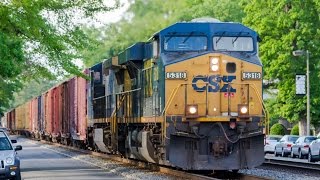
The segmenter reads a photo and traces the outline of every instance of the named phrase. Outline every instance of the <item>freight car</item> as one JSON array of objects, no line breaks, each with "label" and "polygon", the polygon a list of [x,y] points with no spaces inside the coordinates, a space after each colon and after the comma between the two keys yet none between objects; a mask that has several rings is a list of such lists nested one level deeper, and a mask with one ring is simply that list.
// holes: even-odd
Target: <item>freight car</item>
[{"label": "freight car", "polygon": [[[44,107],[45,113],[58,111],[59,107],[62,112],[56,117],[60,124],[52,124],[60,129],[61,144],[70,142],[74,145],[108,153],[117,153],[126,157],[191,170],[236,170],[244,168],[252,168],[261,164],[264,160],[263,143],[264,139],[263,128],[266,120],[262,97],[262,65],[258,55],[258,44],[259,38],[256,32],[241,24],[235,23],[193,21],[173,24],[153,35],[148,42],[141,42],[134,44],[118,55],[95,65],[87,72],[90,78],[90,82],[76,78],[62,84],[62,94],[57,93],[62,99],[61,103],[52,106],[47,105],[48,99],[45,94]],[[46,126],[51,121],[48,114],[44,116]]]}]

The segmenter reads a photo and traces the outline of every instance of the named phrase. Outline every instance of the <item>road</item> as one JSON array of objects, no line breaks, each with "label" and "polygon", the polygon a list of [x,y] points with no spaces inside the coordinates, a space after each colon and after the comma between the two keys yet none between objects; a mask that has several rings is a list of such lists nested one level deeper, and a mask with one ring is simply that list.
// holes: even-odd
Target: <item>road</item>
[{"label": "road", "polygon": [[18,143],[16,144],[22,145],[23,149],[22,151],[17,151],[21,161],[21,165],[22,179],[29,180],[37,179],[46,180],[55,180],[59,179],[68,180],[81,180],[81,179],[85,180],[90,179],[90,180],[109,179],[124,179],[123,177],[119,176],[107,171],[94,166],[88,163],[71,158],[52,150],[39,145],[30,140],[18,138]]}]

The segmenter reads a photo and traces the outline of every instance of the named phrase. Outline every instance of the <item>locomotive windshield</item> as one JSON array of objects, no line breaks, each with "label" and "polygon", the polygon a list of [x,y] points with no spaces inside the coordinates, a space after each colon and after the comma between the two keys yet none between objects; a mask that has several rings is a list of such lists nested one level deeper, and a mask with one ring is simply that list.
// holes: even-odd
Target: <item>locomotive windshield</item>
[{"label": "locomotive windshield", "polygon": [[165,36],[164,49],[167,51],[196,51],[207,50],[207,37],[203,36],[167,36],[166,38]]},{"label": "locomotive windshield", "polygon": [[250,37],[238,37],[240,36],[232,37],[216,36],[214,37],[213,38],[213,44],[214,50],[223,51],[245,51],[247,52],[252,51],[254,50],[253,45],[253,39]]}]

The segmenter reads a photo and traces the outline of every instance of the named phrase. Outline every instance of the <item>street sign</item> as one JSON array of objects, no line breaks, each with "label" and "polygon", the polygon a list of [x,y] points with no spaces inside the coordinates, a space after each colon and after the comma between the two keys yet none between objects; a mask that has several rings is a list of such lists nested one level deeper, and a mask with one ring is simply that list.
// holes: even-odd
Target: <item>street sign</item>
[{"label": "street sign", "polygon": [[296,95],[306,95],[306,75],[300,74],[296,74]]}]

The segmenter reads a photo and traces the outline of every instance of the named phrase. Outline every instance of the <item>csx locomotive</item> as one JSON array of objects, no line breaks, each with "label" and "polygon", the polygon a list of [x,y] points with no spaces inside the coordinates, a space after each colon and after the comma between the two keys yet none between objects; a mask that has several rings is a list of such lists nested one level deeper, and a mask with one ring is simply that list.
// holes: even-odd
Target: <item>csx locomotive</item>
[{"label": "csx locomotive", "polygon": [[[263,130],[265,123],[265,112],[262,99],[262,65],[258,55],[258,45],[259,37],[257,33],[249,28],[239,23],[210,21],[192,21],[176,23],[154,34],[148,42],[139,42],[128,48],[118,55],[93,66],[86,72],[91,78],[86,87],[81,86],[87,94],[87,98],[86,111],[86,137],[79,143],[90,149],[107,153],[117,153],[127,157],[188,170],[236,170],[244,168],[252,168],[261,164],[264,160],[264,137]],[[78,142],[73,140],[71,135],[70,142]],[[60,122],[69,120],[65,118]]]}]

